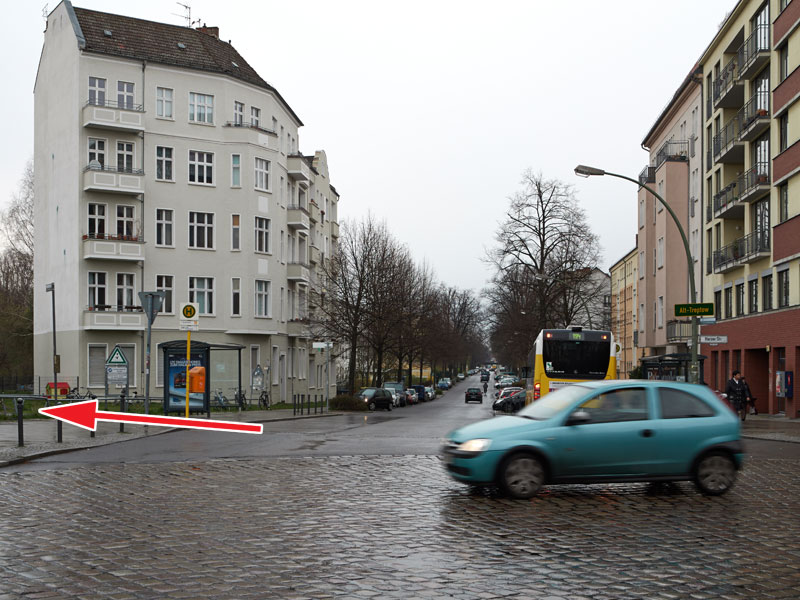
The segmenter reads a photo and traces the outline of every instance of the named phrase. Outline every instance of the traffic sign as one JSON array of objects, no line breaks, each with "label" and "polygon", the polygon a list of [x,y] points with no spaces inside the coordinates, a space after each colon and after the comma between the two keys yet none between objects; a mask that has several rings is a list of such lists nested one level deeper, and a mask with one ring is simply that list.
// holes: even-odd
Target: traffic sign
[{"label": "traffic sign", "polygon": [[161,309],[166,295],[166,291],[157,291],[153,292],[149,291],[143,291],[138,293],[141,304],[150,324],[152,324]]},{"label": "traffic sign", "polygon": [[110,365],[106,366],[107,380],[108,384],[126,384],[128,372],[127,366],[119,365]]},{"label": "traffic sign", "polygon": [[724,344],[728,343],[728,335],[701,335],[699,339],[700,343],[709,344]]},{"label": "traffic sign", "polygon": [[115,346],[111,354],[108,358],[105,364],[108,365],[116,365],[127,366],[128,362],[121,350],[119,346]]},{"label": "traffic sign", "polygon": [[179,331],[199,331],[199,303],[183,303],[180,307]]},{"label": "traffic sign", "polygon": [[332,347],[332,342],[313,342],[312,345],[313,349],[324,349]]},{"label": "traffic sign", "polygon": [[691,303],[689,304],[676,304],[674,308],[674,313],[676,317],[697,316],[714,316],[714,303]]}]

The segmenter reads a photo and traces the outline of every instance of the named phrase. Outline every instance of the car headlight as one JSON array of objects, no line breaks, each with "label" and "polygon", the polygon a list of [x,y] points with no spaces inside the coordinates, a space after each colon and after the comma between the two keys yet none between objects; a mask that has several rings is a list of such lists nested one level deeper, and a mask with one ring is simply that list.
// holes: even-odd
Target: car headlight
[{"label": "car headlight", "polygon": [[461,451],[470,452],[481,452],[489,448],[492,440],[486,439],[473,439],[462,443],[458,446],[457,450]]}]

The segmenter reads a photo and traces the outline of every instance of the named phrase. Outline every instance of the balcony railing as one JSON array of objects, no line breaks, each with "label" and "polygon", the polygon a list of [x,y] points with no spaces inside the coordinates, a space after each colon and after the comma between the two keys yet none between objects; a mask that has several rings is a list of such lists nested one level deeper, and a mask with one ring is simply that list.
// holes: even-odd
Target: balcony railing
[{"label": "balcony railing", "polygon": [[742,218],[742,214],[732,215],[735,208],[737,213],[742,213],[742,206],[739,202],[740,199],[738,190],[739,184],[738,180],[731,183],[713,196],[713,213],[715,218]]},{"label": "balcony railing", "polygon": [[649,183],[655,183],[655,167],[649,166],[645,166],[639,175],[638,180],[641,185],[645,185]]},{"label": "balcony railing", "polygon": [[684,161],[688,160],[688,141],[666,141],[656,153],[656,163],[655,168],[658,169],[665,161]]},{"label": "balcony railing", "polygon": [[291,205],[287,207],[287,223],[288,227],[295,229],[308,230],[310,226],[309,218],[309,214],[305,207],[298,205]]},{"label": "balcony railing", "polygon": [[125,131],[134,133],[144,131],[144,113],[142,105],[137,105],[107,101],[109,102],[87,102],[82,109],[82,116],[83,126],[118,131]]},{"label": "balcony railing", "polygon": [[144,192],[143,177],[144,173],[142,169],[106,166],[101,164],[97,161],[93,161],[84,169],[83,180],[84,191],[95,191],[138,195]]},{"label": "balcony railing", "polygon": [[741,105],[743,97],[743,85],[738,79],[738,62],[735,56],[725,66],[720,73],[719,77],[713,82],[713,99],[715,107],[733,107]]},{"label": "balcony railing", "polygon": [[99,171],[128,174],[137,175],[143,175],[144,173],[143,169],[135,169],[130,167],[116,166],[104,165],[96,161],[93,161],[83,169],[86,171]]},{"label": "balcony railing", "polygon": [[104,330],[144,330],[146,326],[146,318],[140,306],[130,305],[101,305],[96,304],[85,307],[83,323],[83,329]]},{"label": "balcony railing", "polygon": [[86,234],[82,236],[82,259],[138,261],[144,260],[144,240],[142,236],[107,234]]},{"label": "balcony railing", "polygon": [[739,177],[737,181],[739,187],[740,201],[745,202],[752,202],[761,198],[769,193],[770,189],[769,162],[759,162],[754,166]]},{"label": "balcony railing", "polygon": [[738,63],[739,67],[738,78],[748,79],[758,71],[769,60],[770,44],[769,25],[764,24],[756,27],[751,35],[747,38],[738,51]]},{"label": "balcony railing", "polygon": [[738,115],[735,116],[726,123],[718,134],[714,136],[712,144],[713,150],[714,160],[721,163],[742,163],[744,158],[743,145],[740,140],[741,123]]},{"label": "balcony railing", "polygon": [[243,119],[240,120],[228,121],[223,125],[226,127],[247,128],[256,130],[266,134],[277,135],[276,131],[261,126],[259,121]]},{"label": "balcony railing", "polygon": [[692,325],[691,321],[681,320],[672,320],[667,322],[666,329],[666,336],[668,343],[685,341],[691,338]]},{"label": "balcony railing", "polygon": [[741,122],[740,135],[740,139],[744,141],[750,141],[756,138],[769,128],[770,121],[769,100],[769,93],[765,91],[755,93],[753,96],[739,112],[737,116]]},{"label": "balcony railing", "polygon": [[715,273],[721,273],[761,258],[770,253],[770,229],[756,231],[736,240],[732,243],[714,251],[713,256],[713,268]]},{"label": "balcony railing", "polygon": [[144,112],[143,104],[134,104],[131,102],[119,102],[108,100],[104,101],[88,100],[85,106],[92,106],[126,110],[138,112]]}]

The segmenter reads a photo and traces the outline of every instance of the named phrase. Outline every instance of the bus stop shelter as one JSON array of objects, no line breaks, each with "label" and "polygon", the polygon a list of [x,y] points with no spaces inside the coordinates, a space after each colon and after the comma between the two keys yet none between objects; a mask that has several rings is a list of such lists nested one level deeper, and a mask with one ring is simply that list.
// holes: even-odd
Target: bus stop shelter
[{"label": "bus stop shelter", "polygon": [[[679,381],[684,382],[689,381],[689,367],[691,363],[691,353],[672,353],[660,355],[644,357],[640,359],[643,378],[653,380]],[[698,355],[700,370],[699,381],[704,381],[704,361],[707,357],[703,355]]]}]

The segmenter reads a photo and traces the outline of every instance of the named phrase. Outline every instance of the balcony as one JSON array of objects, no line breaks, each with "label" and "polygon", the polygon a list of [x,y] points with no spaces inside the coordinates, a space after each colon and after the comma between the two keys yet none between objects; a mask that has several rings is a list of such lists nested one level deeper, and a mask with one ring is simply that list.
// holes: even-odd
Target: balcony
[{"label": "balcony", "polygon": [[96,103],[87,103],[82,110],[83,126],[108,130],[132,132],[136,133],[144,131],[144,111],[142,105],[125,104],[121,105],[115,102],[108,101],[100,104]]},{"label": "balcony", "polygon": [[339,238],[340,235],[339,230],[339,226],[338,222],[334,221],[329,221],[330,225],[331,235],[334,238]]},{"label": "balcony", "polygon": [[309,260],[311,264],[319,264],[321,255],[320,249],[315,246],[311,245],[309,248]]},{"label": "balcony", "polygon": [[749,79],[761,70],[765,64],[769,61],[770,51],[770,44],[769,25],[759,25],[755,29],[738,50],[738,62],[739,68],[738,77],[740,80]]},{"label": "balcony", "polygon": [[670,343],[685,342],[691,338],[691,333],[692,325],[691,321],[681,320],[672,320],[667,322],[666,329],[666,334],[667,342]]},{"label": "balcony", "polygon": [[[738,65],[737,58],[733,57],[722,70],[719,77],[713,83],[713,99],[715,108],[733,108],[741,106],[744,100],[744,87],[743,82],[738,79]],[[709,111],[708,116],[711,116]]]},{"label": "balcony", "polygon": [[106,260],[139,261],[144,260],[144,240],[138,236],[121,236],[105,234],[92,234],[83,236],[82,245],[82,258],[89,260],[101,259]]},{"label": "balcony", "polygon": [[258,121],[241,119],[243,120],[237,120],[225,122],[223,126],[227,132],[229,127],[236,131],[231,133],[231,136],[235,135],[235,140],[238,141],[253,143],[268,148],[270,137],[277,137],[277,133],[261,126]]},{"label": "balcony", "polygon": [[718,163],[733,164],[739,164],[744,162],[744,145],[740,138],[740,122],[737,115],[725,124],[720,132],[714,136],[712,144],[713,148],[714,161]]},{"label": "balcony", "polygon": [[310,181],[312,173],[311,168],[308,164],[304,156],[300,154],[292,154],[287,157],[287,171],[290,179],[300,182],[306,182]]},{"label": "balcony", "polygon": [[737,116],[741,122],[740,135],[740,140],[745,141],[751,141],[755,139],[770,127],[769,96],[767,92],[757,92],[739,112]]},{"label": "balcony", "polygon": [[714,195],[713,200],[713,214],[714,218],[721,218],[740,219],[744,218],[744,208],[740,200],[738,191],[740,182],[738,179],[727,186]]},{"label": "balcony", "polygon": [[310,338],[311,334],[309,328],[309,323],[307,319],[297,318],[298,319],[293,319],[287,322],[287,337],[306,338]]},{"label": "balcony", "polygon": [[671,161],[688,161],[688,141],[666,141],[656,153],[656,162],[655,169],[657,170],[664,162]]},{"label": "balcony", "polygon": [[308,230],[310,228],[309,215],[306,209],[297,205],[290,205],[287,209],[287,226],[292,229]]},{"label": "balcony", "polygon": [[310,218],[311,222],[316,223],[320,222],[320,211],[319,207],[316,203],[312,201],[309,205],[309,210]]},{"label": "balcony", "polygon": [[751,203],[760,199],[769,194],[771,185],[770,186],[769,162],[760,162],[740,176],[737,182],[739,186],[740,201]]},{"label": "balcony", "polygon": [[761,259],[770,255],[770,230],[766,229],[762,231],[756,231],[736,240],[730,244],[714,251],[713,256],[713,263],[714,273],[724,273],[738,267]]},{"label": "balcony", "polygon": [[105,166],[95,160],[83,170],[83,191],[105,192],[136,195],[144,193],[144,172],[140,169],[128,169]]},{"label": "balcony", "polygon": [[290,262],[287,266],[287,279],[290,281],[309,283],[309,268],[308,264],[299,262]]},{"label": "balcony", "polygon": [[146,327],[146,317],[140,306],[126,306],[97,305],[86,307],[83,317],[83,329],[92,330],[110,330],[115,331],[130,330],[143,331]]},{"label": "balcony", "polygon": [[639,174],[638,181],[641,186],[645,185],[649,183],[655,183],[655,174],[656,168],[651,166],[645,166],[641,173]]}]

